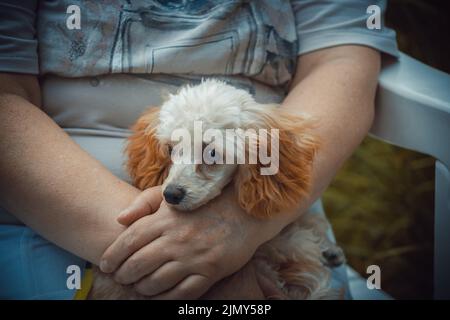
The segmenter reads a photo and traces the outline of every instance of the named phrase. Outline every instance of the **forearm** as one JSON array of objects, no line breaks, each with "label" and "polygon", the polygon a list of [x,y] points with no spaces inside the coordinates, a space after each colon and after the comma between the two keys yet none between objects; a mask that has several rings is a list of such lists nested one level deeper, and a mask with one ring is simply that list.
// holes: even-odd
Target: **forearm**
[{"label": "forearm", "polygon": [[[320,147],[313,164],[313,172],[312,185],[309,196],[300,203],[299,215],[305,211],[322,194],[344,162],[353,152],[367,134],[373,121],[374,109],[374,101],[380,65],[380,57],[377,51],[365,47],[355,46],[342,46],[318,51],[299,58],[298,69],[289,94],[281,106],[295,113],[303,113],[311,116],[316,123],[312,133],[320,140]],[[296,219],[298,215],[287,214],[279,218],[283,226]]]},{"label": "forearm", "polygon": [[138,193],[138,190],[117,178],[70,139],[68,135],[60,128],[44,113],[19,92],[3,92],[0,96],[0,155],[0,204],[26,224],[46,238],[69,251],[97,264],[104,251],[123,229],[116,221],[115,216],[131,202]]}]

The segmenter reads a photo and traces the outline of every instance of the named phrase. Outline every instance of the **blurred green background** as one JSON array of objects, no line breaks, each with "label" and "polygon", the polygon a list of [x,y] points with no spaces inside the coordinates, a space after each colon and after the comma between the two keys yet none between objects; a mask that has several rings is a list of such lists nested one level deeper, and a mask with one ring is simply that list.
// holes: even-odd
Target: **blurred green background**
[{"label": "blurred green background", "polygon": [[[381,288],[397,299],[432,299],[433,285],[434,159],[422,154],[399,148],[368,137],[345,164],[323,196],[325,209],[334,229],[338,242],[345,250],[349,264],[364,276],[368,265],[377,264],[381,269]],[[449,39],[450,15],[449,0],[390,0],[386,14],[386,25],[396,30],[400,50],[427,64],[444,71],[450,74],[450,43]]]}]

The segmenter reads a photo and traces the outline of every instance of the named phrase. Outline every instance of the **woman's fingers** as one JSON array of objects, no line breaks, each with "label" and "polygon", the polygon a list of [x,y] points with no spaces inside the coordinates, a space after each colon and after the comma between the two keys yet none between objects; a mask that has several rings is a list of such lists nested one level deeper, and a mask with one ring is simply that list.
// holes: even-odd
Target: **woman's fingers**
[{"label": "woman's fingers", "polygon": [[191,273],[190,271],[185,268],[181,262],[175,261],[169,261],[162,266],[154,272],[148,276],[142,279],[135,284],[135,288],[138,293],[148,296],[152,296],[157,295],[175,287],[179,283]]},{"label": "woman's fingers", "polygon": [[117,218],[117,221],[123,225],[128,226],[142,217],[151,214],[155,212],[159,209],[162,199],[161,186],[156,186],[145,190],[139,194],[129,206],[121,212]]},{"label": "woman's fingers", "polygon": [[164,247],[167,247],[167,243],[163,237],[159,237],[136,252],[127,259],[117,270],[114,275],[114,280],[119,283],[124,285],[128,285],[136,282],[145,276],[150,275],[156,270],[165,265],[172,258]]},{"label": "woman's fingers", "polygon": [[129,257],[134,253],[156,239],[160,237],[164,229],[160,225],[155,217],[151,215],[142,218],[137,221],[120,234],[118,238],[107,248],[101,259],[99,266],[102,272],[109,273],[113,272]]},{"label": "woman's fingers", "polygon": [[202,275],[196,274],[192,274],[183,280],[173,288],[161,294],[151,297],[151,299],[165,300],[182,299],[197,299],[201,297],[210,287],[214,283],[210,279]]}]

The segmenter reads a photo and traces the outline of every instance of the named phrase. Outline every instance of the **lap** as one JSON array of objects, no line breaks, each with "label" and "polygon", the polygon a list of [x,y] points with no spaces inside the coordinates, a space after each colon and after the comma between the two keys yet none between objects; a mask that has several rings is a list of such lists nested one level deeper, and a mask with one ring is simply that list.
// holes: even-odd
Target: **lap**
[{"label": "lap", "polygon": [[[82,259],[62,249],[39,236],[28,227],[21,225],[0,225],[0,264],[2,268],[0,275],[0,299],[72,299],[77,291],[68,288],[66,283],[68,276],[66,272],[68,266],[77,265],[83,270],[85,263]],[[335,288],[345,288],[345,298],[350,299],[346,270],[346,266],[341,266],[332,270],[331,286]]]}]

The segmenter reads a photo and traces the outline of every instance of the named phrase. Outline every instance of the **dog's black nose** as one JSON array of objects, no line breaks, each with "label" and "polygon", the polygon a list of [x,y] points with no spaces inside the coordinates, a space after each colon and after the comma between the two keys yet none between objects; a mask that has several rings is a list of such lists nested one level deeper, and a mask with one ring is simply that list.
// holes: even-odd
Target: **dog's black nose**
[{"label": "dog's black nose", "polygon": [[171,185],[168,185],[165,189],[163,193],[164,198],[167,203],[173,204],[175,205],[180,203],[184,197],[186,193],[185,189],[183,188]]}]

